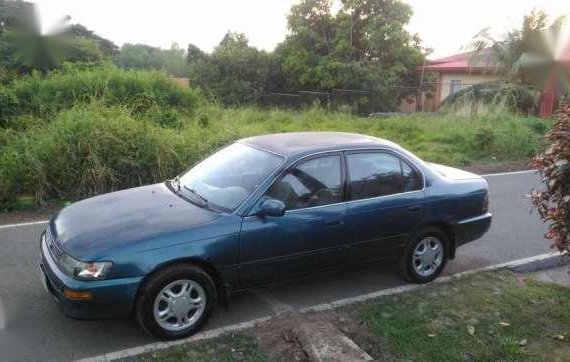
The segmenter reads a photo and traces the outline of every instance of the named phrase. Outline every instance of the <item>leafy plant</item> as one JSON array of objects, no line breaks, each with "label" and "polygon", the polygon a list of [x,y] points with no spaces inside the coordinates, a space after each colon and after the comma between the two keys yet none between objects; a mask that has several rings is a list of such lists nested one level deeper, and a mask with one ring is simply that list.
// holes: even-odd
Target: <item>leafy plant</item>
[{"label": "leafy plant", "polygon": [[[113,65],[109,64],[88,65],[84,63],[65,63],[61,69],[52,72],[45,77],[37,73],[18,79],[5,87],[0,95],[0,101],[3,106],[0,112],[0,127],[2,118],[29,115],[49,119],[59,111],[68,109],[78,104],[88,103],[95,99],[109,106],[124,106],[132,110],[134,114],[153,113],[157,107],[163,107],[165,111],[173,108],[186,114],[191,114],[202,101],[202,97],[198,91],[182,87],[176,84],[164,73],[156,71],[141,71],[120,69]],[[172,115],[159,115],[159,122],[167,126],[179,125]],[[9,93],[16,97],[16,103],[13,98]]]},{"label": "leafy plant", "polygon": [[540,191],[534,190],[531,195],[532,202],[536,207],[543,221],[549,223],[549,230],[544,236],[553,241],[555,246],[561,251],[570,252],[570,105],[565,105],[557,112],[557,121],[552,129],[545,137],[550,144],[548,148],[533,159],[533,166],[538,169],[542,177],[544,189]]}]

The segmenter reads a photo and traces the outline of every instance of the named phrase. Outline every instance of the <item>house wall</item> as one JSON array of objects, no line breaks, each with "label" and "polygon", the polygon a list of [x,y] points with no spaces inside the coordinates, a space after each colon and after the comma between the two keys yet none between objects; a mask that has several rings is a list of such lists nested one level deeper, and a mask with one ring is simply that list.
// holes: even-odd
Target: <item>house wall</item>
[{"label": "house wall", "polygon": [[492,74],[479,74],[457,73],[441,73],[440,76],[440,83],[438,87],[438,91],[439,97],[438,105],[448,96],[450,95],[451,90],[453,81],[461,81],[461,87],[467,87],[467,86],[501,79],[500,75]]}]

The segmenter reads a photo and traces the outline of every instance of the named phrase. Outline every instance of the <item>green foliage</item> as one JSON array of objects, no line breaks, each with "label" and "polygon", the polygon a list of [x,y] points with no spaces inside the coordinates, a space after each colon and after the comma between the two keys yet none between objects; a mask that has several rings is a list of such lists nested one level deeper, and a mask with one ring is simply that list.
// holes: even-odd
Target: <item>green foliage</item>
[{"label": "green foliage", "polygon": [[276,50],[289,89],[306,89],[320,91],[330,91],[334,89],[351,89],[374,91],[375,98],[362,99],[372,110],[387,111],[395,108],[399,99],[407,95],[407,91],[400,86],[419,82],[416,69],[423,61],[418,38],[409,34],[403,26],[408,23],[412,13],[410,6],[399,1],[382,1],[364,0],[342,1],[342,7],[336,14],[332,14],[332,0],[305,0],[291,8],[291,13],[288,18],[291,33]]},{"label": "green foliage", "polygon": [[546,136],[548,148],[533,159],[533,166],[538,169],[542,177],[543,188],[540,192],[535,189],[532,193],[532,202],[537,208],[542,220],[550,225],[545,237],[553,241],[555,246],[561,251],[570,253],[570,105],[565,105],[559,111],[557,115],[558,120],[552,129]]},{"label": "green foliage", "polygon": [[456,111],[464,109],[470,113],[475,114],[489,108],[493,109],[502,108],[508,111],[526,114],[534,114],[540,98],[540,92],[532,86],[502,81],[492,81],[470,86],[451,95],[444,100],[441,105],[442,109],[449,111]]},{"label": "green foliage", "polygon": [[119,69],[111,65],[101,66],[76,65],[68,64],[60,70],[52,72],[46,77],[36,73],[13,82],[5,89],[16,97],[17,102],[11,104],[10,108],[3,109],[9,116],[30,114],[47,120],[61,110],[67,109],[76,104],[99,100],[106,105],[119,105],[127,107],[137,113],[144,113],[152,110],[156,107],[174,108],[184,113],[192,113],[199,104],[201,97],[196,91],[182,87],[172,82],[166,74],[159,72],[137,71],[127,71]]},{"label": "green foliage", "polygon": [[49,124],[17,133],[15,138],[3,147],[0,157],[0,168],[2,175],[0,182],[0,194],[5,204],[13,203],[16,194],[25,193],[34,195],[39,202],[46,199],[75,199],[145,183],[162,181],[185,168],[192,158],[185,147],[190,145],[176,132],[161,128],[148,122],[141,122],[133,119],[129,111],[123,108],[107,108],[97,103],[87,106],[81,106],[61,113]]},{"label": "green foliage", "polygon": [[10,89],[4,88],[0,88],[0,128],[4,126],[7,120],[16,115],[16,111],[19,107],[19,103],[18,99],[14,93]]},{"label": "green foliage", "polygon": [[97,61],[108,58],[116,53],[118,47],[109,40],[101,37],[79,24],[69,26],[68,22],[70,18],[66,16],[58,25],[58,29],[49,34],[41,33],[41,26],[34,3],[18,0],[0,0],[0,68],[4,68],[17,73],[28,73],[35,69],[46,73],[60,66],[62,62]]},{"label": "green foliage", "polygon": [[455,116],[433,117],[414,115],[385,118],[361,118],[349,114],[329,112],[317,109],[301,111],[262,110],[255,108],[225,109],[211,104],[203,104],[191,116],[175,108],[153,107],[143,114],[133,112],[131,106],[109,107],[104,100],[88,105],[82,105],[56,114],[51,122],[43,122],[28,116],[23,122],[35,124],[16,129],[6,129],[0,133],[0,186],[1,208],[10,207],[17,195],[34,195],[38,201],[56,199],[76,199],[118,189],[160,181],[172,177],[225,144],[244,137],[268,133],[300,131],[338,131],[362,133],[384,138],[397,142],[426,160],[451,165],[465,165],[476,161],[515,160],[529,158],[542,147],[539,123],[546,122],[539,119],[503,115],[479,117],[459,117]]},{"label": "green foliage", "polygon": [[115,57],[115,63],[119,66],[126,69],[162,70],[171,75],[182,77],[187,76],[187,69],[184,49],[180,49],[175,42],[171,48],[166,50],[142,44],[126,44],[122,45],[120,53]]},{"label": "green foliage", "polygon": [[207,93],[218,99],[225,105],[240,105],[258,103],[262,95],[270,88],[276,87],[268,83],[274,60],[270,54],[260,51],[253,47],[249,46],[248,41],[244,34],[228,32],[210,56],[200,52],[194,47],[189,52],[188,59],[190,71],[190,83],[200,86]]}]

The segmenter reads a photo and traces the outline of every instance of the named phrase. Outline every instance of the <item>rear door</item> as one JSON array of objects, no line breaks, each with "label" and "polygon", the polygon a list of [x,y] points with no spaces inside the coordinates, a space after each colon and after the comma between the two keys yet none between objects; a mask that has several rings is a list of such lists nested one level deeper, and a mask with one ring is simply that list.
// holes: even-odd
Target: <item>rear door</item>
[{"label": "rear door", "polygon": [[346,159],[348,178],[348,222],[349,244],[351,252],[351,261],[355,263],[367,262],[388,257],[397,256],[402,251],[412,232],[423,219],[423,176],[417,168],[413,167],[411,163],[395,153],[380,151],[368,151],[346,152]]},{"label": "rear door", "polygon": [[316,271],[346,265],[349,259],[346,241],[346,217],[347,205],[344,201],[344,179],[342,154],[337,152],[306,159],[289,168],[269,189],[259,203],[267,198],[278,199],[286,205],[286,214],[280,217],[269,217],[249,216],[244,219],[240,236],[240,264],[242,287],[282,280]]}]

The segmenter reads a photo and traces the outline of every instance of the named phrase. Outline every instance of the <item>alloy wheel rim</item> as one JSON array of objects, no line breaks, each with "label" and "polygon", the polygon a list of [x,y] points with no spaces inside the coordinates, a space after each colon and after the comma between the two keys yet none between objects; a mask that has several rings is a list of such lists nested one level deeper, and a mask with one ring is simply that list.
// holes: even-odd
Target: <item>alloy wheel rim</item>
[{"label": "alloy wheel rim", "polygon": [[430,236],[423,239],[418,243],[414,249],[413,256],[413,267],[416,273],[423,277],[428,277],[434,274],[442,264],[443,258],[443,244],[438,238]]},{"label": "alloy wheel rim", "polygon": [[154,318],[160,327],[166,330],[175,332],[189,328],[196,324],[204,312],[206,305],[206,293],[202,286],[193,280],[177,280],[166,285],[160,292],[155,299],[153,311]]}]

